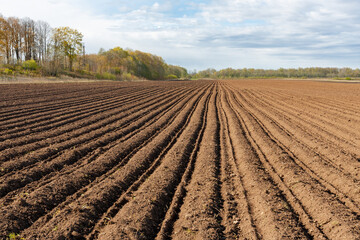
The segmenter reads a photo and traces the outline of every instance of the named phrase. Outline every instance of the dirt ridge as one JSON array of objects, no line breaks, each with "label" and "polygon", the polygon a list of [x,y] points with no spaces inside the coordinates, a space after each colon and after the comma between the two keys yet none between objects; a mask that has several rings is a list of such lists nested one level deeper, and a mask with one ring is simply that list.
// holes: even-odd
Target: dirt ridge
[{"label": "dirt ridge", "polygon": [[193,81],[124,83],[118,82],[106,82],[51,84],[30,84],[2,85],[0,93],[0,239],[6,240],[15,235],[20,239],[182,239],[360,239],[360,127],[360,107],[355,103],[360,101],[360,85],[308,81],[252,80],[226,81],[203,80]]}]

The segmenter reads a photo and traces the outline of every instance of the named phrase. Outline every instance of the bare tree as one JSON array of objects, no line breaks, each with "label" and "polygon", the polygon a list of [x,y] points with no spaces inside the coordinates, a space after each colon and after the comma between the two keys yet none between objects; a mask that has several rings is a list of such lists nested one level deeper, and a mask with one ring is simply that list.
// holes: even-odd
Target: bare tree
[{"label": "bare tree", "polygon": [[16,63],[17,63],[21,62],[21,58],[22,48],[23,42],[22,29],[21,23],[19,18],[11,17],[10,16],[7,20],[10,27],[10,38],[12,45],[13,56],[16,57]]},{"label": "bare tree", "polygon": [[24,18],[26,19],[22,19],[22,30],[24,38],[24,46],[25,60],[29,60],[33,59],[36,60],[36,44],[35,39],[36,35],[35,28],[35,23],[32,19],[28,18]]},{"label": "bare tree", "polygon": [[43,63],[47,62],[49,53],[49,48],[51,33],[51,29],[50,25],[46,22],[42,21],[38,21],[36,24],[37,48],[38,46],[38,58],[39,62]]}]

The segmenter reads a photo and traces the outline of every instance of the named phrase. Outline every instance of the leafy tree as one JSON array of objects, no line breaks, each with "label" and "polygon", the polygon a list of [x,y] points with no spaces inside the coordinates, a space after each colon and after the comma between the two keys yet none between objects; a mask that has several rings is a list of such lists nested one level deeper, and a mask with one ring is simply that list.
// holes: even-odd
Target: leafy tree
[{"label": "leafy tree", "polygon": [[6,58],[7,64],[10,64],[11,56],[11,37],[10,39],[11,33],[11,27],[7,20],[1,16],[0,17],[0,51],[4,54]]},{"label": "leafy tree", "polygon": [[58,27],[60,28],[55,28],[53,31],[53,40],[55,45],[55,49],[58,50],[62,51],[69,61],[69,70],[72,71],[73,67],[73,63],[77,56],[81,54],[83,47],[82,42],[83,36],[80,32],[75,29],[72,29],[68,27]]}]

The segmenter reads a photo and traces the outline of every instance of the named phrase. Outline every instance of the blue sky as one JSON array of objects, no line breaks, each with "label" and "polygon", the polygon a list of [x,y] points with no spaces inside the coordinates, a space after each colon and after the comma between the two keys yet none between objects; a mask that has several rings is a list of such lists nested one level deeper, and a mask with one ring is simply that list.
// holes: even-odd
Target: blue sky
[{"label": "blue sky", "polygon": [[5,16],[29,17],[35,20],[43,20],[49,23],[52,27],[67,26],[78,29],[85,35],[84,41],[88,52],[96,53],[100,48],[109,49],[117,46],[149,52],[163,57],[167,63],[183,66],[190,70],[211,68],[220,69],[228,67],[239,68],[263,68],[318,67],[345,67],[360,68],[360,0],[224,0],[220,1],[208,0],[180,0],[176,1],[164,0],[150,1],[140,0],[61,0],[0,0],[0,13]]}]

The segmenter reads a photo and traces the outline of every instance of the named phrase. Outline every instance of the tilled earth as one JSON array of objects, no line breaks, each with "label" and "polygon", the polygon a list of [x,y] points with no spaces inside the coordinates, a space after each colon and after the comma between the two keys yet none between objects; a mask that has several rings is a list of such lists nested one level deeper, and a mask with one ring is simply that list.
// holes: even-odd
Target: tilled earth
[{"label": "tilled earth", "polygon": [[8,84],[0,85],[0,239],[262,239],[360,239],[360,84],[267,80],[209,81],[119,83]]}]

